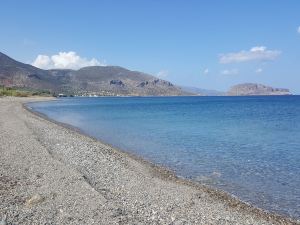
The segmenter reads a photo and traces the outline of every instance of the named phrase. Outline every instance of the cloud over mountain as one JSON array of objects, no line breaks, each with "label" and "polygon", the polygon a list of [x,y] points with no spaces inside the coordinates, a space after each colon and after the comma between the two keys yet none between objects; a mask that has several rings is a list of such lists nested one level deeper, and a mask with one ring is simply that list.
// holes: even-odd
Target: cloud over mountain
[{"label": "cloud over mountain", "polygon": [[269,50],[264,46],[256,46],[247,51],[243,50],[239,52],[232,53],[220,54],[219,58],[219,62],[223,64],[236,63],[251,61],[262,61],[275,60],[281,53],[280,51],[276,50]]},{"label": "cloud over mountain", "polygon": [[46,55],[38,55],[37,57],[32,64],[34,66],[43,69],[79,69],[83,67],[92,66],[105,66],[105,64],[101,62],[94,58],[93,58],[89,60],[78,55],[77,54],[77,53],[73,51],[68,51],[70,52],[59,52],[58,54],[50,56]]}]

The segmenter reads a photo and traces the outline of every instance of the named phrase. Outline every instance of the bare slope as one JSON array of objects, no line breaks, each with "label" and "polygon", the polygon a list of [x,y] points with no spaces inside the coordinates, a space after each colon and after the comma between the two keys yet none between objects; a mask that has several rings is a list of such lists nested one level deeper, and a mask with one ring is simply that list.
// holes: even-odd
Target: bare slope
[{"label": "bare slope", "polygon": [[188,95],[189,93],[183,91],[178,87],[167,81],[159,79],[150,75],[135,71],[131,71],[121,67],[113,66],[98,66],[82,68],[76,71],[74,70],[43,70],[17,61],[9,57],[2,53],[0,53],[0,85],[20,87],[47,90],[58,93],[60,92],[68,94],[88,94],[111,95],[152,95],[156,96],[163,95]]}]

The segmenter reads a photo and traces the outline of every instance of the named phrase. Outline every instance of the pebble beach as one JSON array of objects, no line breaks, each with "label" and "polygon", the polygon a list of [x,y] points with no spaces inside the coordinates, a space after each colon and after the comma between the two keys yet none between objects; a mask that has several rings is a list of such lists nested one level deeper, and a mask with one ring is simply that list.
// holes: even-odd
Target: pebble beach
[{"label": "pebble beach", "polygon": [[52,100],[52,98],[22,98],[6,97],[0,99],[0,225],[21,224],[132,224],[246,224],[300,224],[299,221],[266,212],[251,206],[223,192],[176,177],[172,172],[112,147],[84,134],[73,128],[57,123],[30,111],[24,106],[25,102]]}]

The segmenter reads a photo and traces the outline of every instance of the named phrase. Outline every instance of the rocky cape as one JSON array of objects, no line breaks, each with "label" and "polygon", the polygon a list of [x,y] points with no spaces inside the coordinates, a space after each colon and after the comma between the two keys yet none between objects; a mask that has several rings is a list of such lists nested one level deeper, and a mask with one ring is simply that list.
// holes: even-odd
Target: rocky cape
[{"label": "rocky cape", "polygon": [[141,72],[133,71],[117,66],[97,66],[85,67],[78,70],[61,69],[45,70],[37,68],[31,65],[22,63],[15,60],[0,52],[0,85],[8,87],[13,87],[28,88],[38,90],[46,90],[57,94],[62,93],[68,95],[117,95],[140,96],[169,96],[192,95],[192,94],[183,90],[179,87],[169,82]]},{"label": "rocky cape", "polygon": [[251,83],[245,83],[243,84],[239,84],[232,87],[230,89],[227,93],[227,95],[232,96],[240,96],[259,95],[291,95],[289,89],[283,88],[275,88],[261,84]]}]

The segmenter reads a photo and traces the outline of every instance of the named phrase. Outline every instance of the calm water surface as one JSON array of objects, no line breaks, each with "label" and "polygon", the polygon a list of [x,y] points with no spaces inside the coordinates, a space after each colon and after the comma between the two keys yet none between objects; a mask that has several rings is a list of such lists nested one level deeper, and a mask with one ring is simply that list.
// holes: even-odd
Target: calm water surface
[{"label": "calm water surface", "polygon": [[42,113],[55,120],[73,125],[93,136],[114,146],[141,156],[151,161],[172,169],[180,176],[195,180],[219,188],[237,196],[243,200],[265,209],[294,217],[300,218],[300,96],[273,96],[269,97],[143,97],[119,98],[115,97],[97,98],[69,98],[56,101],[29,104],[33,109]]}]

